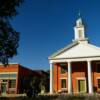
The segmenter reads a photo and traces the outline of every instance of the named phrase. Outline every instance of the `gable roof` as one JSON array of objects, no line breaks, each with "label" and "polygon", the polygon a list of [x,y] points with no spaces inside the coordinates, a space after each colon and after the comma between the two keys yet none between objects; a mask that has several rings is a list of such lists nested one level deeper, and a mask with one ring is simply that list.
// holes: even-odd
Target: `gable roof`
[{"label": "gable roof", "polygon": [[100,58],[100,48],[93,45],[89,43],[77,42],[72,42],[71,44],[60,50],[55,53],[49,57],[49,59],[53,59],[66,58],[73,58],[88,57],[92,57],[99,56]]},{"label": "gable roof", "polygon": [[60,54],[69,49],[78,44],[78,42],[72,42],[72,43],[63,48],[62,48],[56,52],[54,53],[50,56],[49,55],[49,59],[51,59]]}]

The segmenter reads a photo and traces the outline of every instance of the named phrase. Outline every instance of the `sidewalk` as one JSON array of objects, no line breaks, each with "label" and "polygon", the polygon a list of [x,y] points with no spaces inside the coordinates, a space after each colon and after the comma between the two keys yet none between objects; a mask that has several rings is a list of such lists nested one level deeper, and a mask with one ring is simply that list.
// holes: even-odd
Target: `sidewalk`
[{"label": "sidewalk", "polygon": [[26,97],[26,94],[1,94],[0,97]]}]

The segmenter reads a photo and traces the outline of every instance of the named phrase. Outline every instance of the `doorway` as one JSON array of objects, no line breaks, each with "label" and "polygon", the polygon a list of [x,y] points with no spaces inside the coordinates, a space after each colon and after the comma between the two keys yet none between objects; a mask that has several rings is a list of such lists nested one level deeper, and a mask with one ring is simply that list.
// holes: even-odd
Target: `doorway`
[{"label": "doorway", "polygon": [[1,92],[2,94],[6,94],[6,91],[7,83],[1,83]]}]

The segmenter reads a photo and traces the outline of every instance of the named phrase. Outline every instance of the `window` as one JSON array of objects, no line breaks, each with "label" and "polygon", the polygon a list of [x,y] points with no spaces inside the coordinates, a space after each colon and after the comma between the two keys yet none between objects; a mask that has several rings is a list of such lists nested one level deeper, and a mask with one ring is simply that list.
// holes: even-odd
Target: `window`
[{"label": "window", "polygon": [[9,88],[15,88],[16,86],[16,80],[9,80]]},{"label": "window", "polygon": [[9,76],[8,74],[0,74],[0,78],[10,77]]},{"label": "window", "polygon": [[82,30],[79,30],[79,38],[82,38]]},{"label": "window", "polygon": [[9,73],[11,74],[6,73],[8,74],[0,74],[0,78],[16,78],[17,76],[17,74],[15,73],[11,73],[13,74]]},{"label": "window", "polygon": [[98,79],[98,88],[100,88],[100,79]]},{"label": "window", "polygon": [[15,74],[10,74],[10,77],[16,78],[17,76],[16,72]]},{"label": "window", "polygon": [[66,79],[61,79],[61,88],[66,88]]},{"label": "window", "polygon": [[100,73],[100,63],[98,64],[97,65],[97,73]]},{"label": "window", "polygon": [[85,84],[85,80],[78,80],[78,91],[81,92],[85,92],[85,87],[86,89]]},{"label": "window", "polygon": [[61,68],[61,74],[65,74],[68,70],[67,66],[65,65],[67,64],[60,64]]},{"label": "window", "polygon": [[7,82],[9,80],[2,80],[3,82]]}]

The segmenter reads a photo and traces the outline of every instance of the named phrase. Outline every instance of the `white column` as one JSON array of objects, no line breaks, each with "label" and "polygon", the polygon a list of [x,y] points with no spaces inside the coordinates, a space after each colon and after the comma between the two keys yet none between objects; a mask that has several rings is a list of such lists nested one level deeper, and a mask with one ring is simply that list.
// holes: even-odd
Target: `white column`
[{"label": "white column", "polygon": [[72,82],[71,71],[72,73],[71,68],[71,62],[68,62],[68,92],[69,94],[72,93]]},{"label": "white column", "polygon": [[53,91],[53,65],[54,64],[50,63],[50,92],[52,95]]},{"label": "white column", "polygon": [[87,65],[88,69],[88,89],[90,94],[94,93],[93,92],[92,79],[92,74],[91,63],[92,62],[88,61],[87,62],[88,67]]}]

